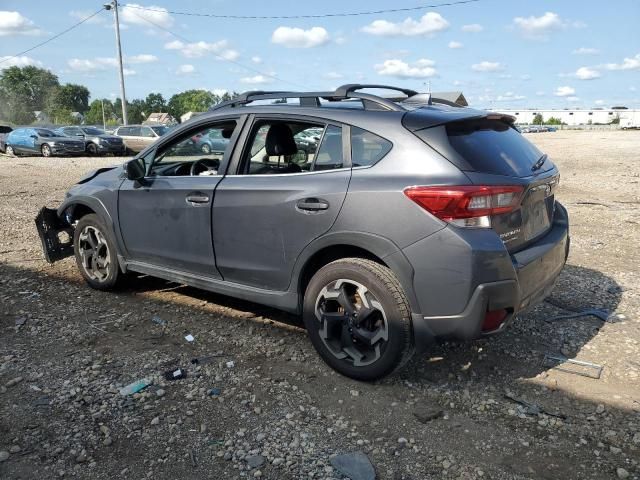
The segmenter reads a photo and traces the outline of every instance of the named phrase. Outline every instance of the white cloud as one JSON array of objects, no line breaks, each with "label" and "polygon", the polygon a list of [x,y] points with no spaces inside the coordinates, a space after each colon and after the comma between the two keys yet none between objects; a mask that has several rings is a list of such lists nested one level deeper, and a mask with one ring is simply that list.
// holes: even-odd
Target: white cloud
[{"label": "white cloud", "polygon": [[141,54],[137,55],[131,56],[125,59],[126,63],[135,64],[141,64],[157,62],[159,60],[156,56],[149,54]]},{"label": "white cloud", "polygon": [[[112,57],[97,57],[93,59],[87,59],[73,58],[67,61],[68,66],[72,71],[76,72],[89,74],[109,69],[118,67],[118,62],[116,58]],[[131,64],[149,63],[149,60],[146,54],[128,58],[130,57],[125,58],[125,65],[123,68],[123,74],[126,76],[130,76],[138,74],[135,70],[126,67],[126,65],[131,59],[135,59]],[[144,57],[141,59],[138,57]]]},{"label": "white cloud", "polygon": [[[120,18],[122,22],[137,25],[148,27],[154,24],[166,28],[173,26],[174,21],[173,17],[169,14],[166,8],[150,5],[144,7],[138,4],[132,3],[120,7]],[[144,11],[141,7],[149,9]]]},{"label": "white cloud", "polygon": [[175,73],[178,75],[189,75],[194,73],[195,72],[195,68],[193,65],[189,64],[183,64],[178,67]]},{"label": "white cloud", "polygon": [[38,29],[32,21],[16,11],[0,11],[0,37],[4,36],[23,35],[38,35],[43,32],[39,29]]},{"label": "white cloud", "polygon": [[521,95],[517,95],[513,92],[506,92],[506,93],[497,97],[496,96],[496,101],[500,101],[498,102],[505,101],[505,102],[512,101],[518,101],[526,99],[526,96]]},{"label": "white cloud", "polygon": [[0,70],[2,70],[14,66],[20,67],[33,66],[42,66],[41,62],[29,57],[25,56],[14,57],[8,56],[2,56],[0,59]]},{"label": "white cloud", "polygon": [[254,56],[250,58],[253,63],[260,64],[263,62],[262,58],[258,56]]},{"label": "white cloud", "polygon": [[437,72],[435,68],[433,68],[435,64],[432,60],[426,59],[421,59],[411,64],[410,64],[398,59],[389,59],[380,64],[373,66],[379,75],[393,76],[399,78],[428,78],[434,76]]},{"label": "white cloud", "polygon": [[193,43],[184,43],[178,40],[174,40],[165,44],[163,48],[170,50],[177,50],[184,56],[188,58],[199,58],[209,54],[228,60],[234,60],[239,57],[239,53],[235,50],[231,49],[227,40],[222,40],[212,43],[201,41]]},{"label": "white cloud", "polygon": [[572,54],[577,55],[596,55],[600,53],[600,50],[593,48],[582,47],[572,51]]},{"label": "white cloud", "polygon": [[257,75],[249,77],[244,77],[240,78],[240,82],[245,84],[256,85],[271,83],[272,79],[263,75]]},{"label": "white cloud", "polygon": [[446,30],[449,26],[449,22],[438,13],[434,12],[427,12],[418,21],[408,16],[404,21],[396,23],[385,20],[376,20],[361,29],[366,33],[382,36],[432,36],[437,33]]},{"label": "white cloud", "polygon": [[98,71],[102,71],[108,68],[117,66],[117,61],[115,58],[103,57],[99,57],[94,59],[87,59],[71,58],[67,63],[71,70],[78,72],[89,73]]},{"label": "white cloud", "polygon": [[296,28],[280,26],[274,31],[271,38],[272,43],[282,45],[289,48],[310,48],[320,46],[329,42],[330,38],[327,30],[322,27],[313,27],[307,30],[295,27]]},{"label": "white cloud", "polygon": [[555,96],[564,97],[569,97],[575,94],[575,89],[569,86],[559,86],[554,93]]},{"label": "white cloud", "polygon": [[452,41],[448,43],[448,48],[453,49],[458,49],[463,48],[463,44],[460,42],[455,41]]},{"label": "white cloud", "polygon": [[640,52],[633,57],[629,58],[624,58],[621,64],[610,63],[605,65],[605,68],[609,70],[633,70],[640,69]]},{"label": "white cloud", "polygon": [[544,96],[545,94],[545,92],[543,91],[536,91],[536,95],[539,96]]},{"label": "white cloud", "polygon": [[343,78],[343,75],[337,72],[331,71],[324,74],[323,75],[324,78],[327,79],[339,79]]},{"label": "white cloud", "polygon": [[463,25],[461,28],[462,31],[472,33],[476,33],[480,32],[484,30],[483,26],[479,24],[466,24],[468,25]]},{"label": "white cloud", "polygon": [[570,96],[565,99],[570,102],[576,102],[580,101],[580,98],[576,96]]},{"label": "white cloud", "polygon": [[479,72],[493,72],[503,70],[504,67],[498,62],[483,61],[476,64],[471,65],[472,70]]},{"label": "white cloud", "polygon": [[213,94],[221,97],[222,96],[228,93],[228,91],[227,89],[217,88],[218,89],[214,89],[210,90]]},{"label": "white cloud", "polygon": [[551,12],[546,12],[545,14],[539,17],[532,16],[526,17],[517,17],[512,21],[525,37],[533,39],[545,39],[549,33],[555,30],[561,29],[564,25],[558,14]]},{"label": "white cloud", "polygon": [[580,67],[575,73],[576,77],[581,80],[590,80],[602,77],[601,76],[600,72],[592,68],[586,67]]},{"label": "white cloud", "polygon": [[594,102],[594,103],[599,106],[600,106],[605,104],[604,100],[599,99]]}]

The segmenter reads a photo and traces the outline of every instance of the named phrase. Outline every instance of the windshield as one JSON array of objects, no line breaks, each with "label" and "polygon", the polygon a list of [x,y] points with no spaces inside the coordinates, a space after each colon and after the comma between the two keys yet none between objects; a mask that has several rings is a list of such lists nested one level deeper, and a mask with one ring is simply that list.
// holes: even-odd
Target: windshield
[{"label": "windshield", "polygon": [[43,137],[54,137],[59,136],[52,131],[47,129],[39,129],[35,129],[35,130],[38,136]]},{"label": "windshield", "polygon": [[85,134],[90,135],[103,135],[105,132],[99,129],[91,127],[87,127],[89,128],[83,128],[82,130]]},{"label": "windshield", "polygon": [[166,126],[151,126],[152,130],[158,135],[161,136],[168,132],[169,130],[170,129]]}]

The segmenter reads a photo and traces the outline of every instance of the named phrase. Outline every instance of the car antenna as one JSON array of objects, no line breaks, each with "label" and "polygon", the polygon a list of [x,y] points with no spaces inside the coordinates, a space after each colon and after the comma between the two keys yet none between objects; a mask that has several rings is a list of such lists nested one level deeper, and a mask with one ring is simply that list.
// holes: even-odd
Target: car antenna
[{"label": "car antenna", "polygon": [[427,83],[427,90],[428,96],[427,105],[431,106],[432,104],[433,106],[432,100],[431,83],[430,79]]}]

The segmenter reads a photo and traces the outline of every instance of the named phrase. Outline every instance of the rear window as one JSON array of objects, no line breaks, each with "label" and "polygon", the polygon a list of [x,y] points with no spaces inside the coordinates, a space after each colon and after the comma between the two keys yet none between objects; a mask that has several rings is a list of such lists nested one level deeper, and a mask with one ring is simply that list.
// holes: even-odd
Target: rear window
[{"label": "rear window", "polygon": [[[445,126],[447,138],[451,148],[475,171],[511,176],[527,176],[532,174],[531,168],[544,154],[509,124],[499,120],[492,120],[484,118],[446,124]],[[552,163],[548,161],[545,170],[551,167]],[[450,155],[444,154],[451,159]]]}]

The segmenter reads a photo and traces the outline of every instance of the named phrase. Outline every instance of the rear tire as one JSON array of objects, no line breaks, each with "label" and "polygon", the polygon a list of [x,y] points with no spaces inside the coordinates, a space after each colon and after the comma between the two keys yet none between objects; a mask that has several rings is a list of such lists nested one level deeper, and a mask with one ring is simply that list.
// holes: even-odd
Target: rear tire
[{"label": "rear tire", "polygon": [[210,154],[212,149],[210,145],[206,143],[205,143],[201,146],[201,150],[203,154]]},{"label": "rear tire", "polygon": [[51,147],[47,144],[43,144],[41,147],[41,152],[43,157],[50,157],[52,156],[52,152]]},{"label": "rear tire", "polygon": [[118,264],[116,247],[112,235],[98,216],[94,214],[84,215],[78,222],[74,232],[74,251],[77,265],[81,274],[90,287],[100,290],[110,290],[115,287],[122,274]]},{"label": "rear tire", "polygon": [[346,258],[329,263],[316,272],[306,289],[303,307],[303,319],[311,341],[319,354],[326,363],[341,374],[359,380],[372,381],[390,374],[402,367],[412,356],[414,349],[410,308],[402,287],[391,270],[385,266],[368,259]]},{"label": "rear tire", "polygon": [[5,152],[8,156],[13,157],[15,156],[15,152],[12,146],[7,145],[5,148]]}]

